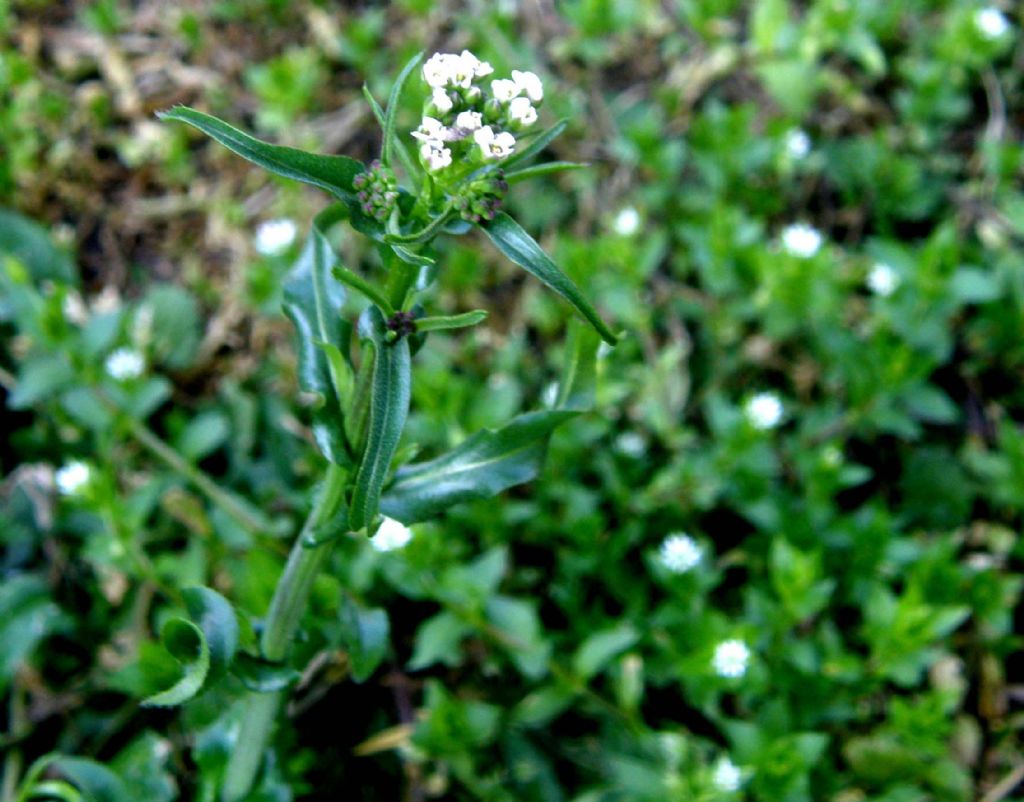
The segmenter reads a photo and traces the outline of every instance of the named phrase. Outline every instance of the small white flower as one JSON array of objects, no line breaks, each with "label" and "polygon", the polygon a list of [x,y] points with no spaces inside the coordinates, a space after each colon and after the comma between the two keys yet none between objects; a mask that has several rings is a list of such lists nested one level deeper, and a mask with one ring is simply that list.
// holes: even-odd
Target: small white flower
[{"label": "small white flower", "polygon": [[412,537],[412,530],[397,520],[385,516],[376,533],[370,540],[371,545],[378,551],[385,552],[401,549],[408,544]]},{"label": "small white flower", "polygon": [[420,127],[411,133],[413,137],[425,143],[441,142],[449,140],[451,138],[449,130],[441,121],[433,117],[427,116],[423,116]]},{"label": "small white flower", "polygon": [[900,279],[895,270],[889,265],[885,263],[879,262],[872,267],[867,278],[867,284],[869,289],[874,293],[883,297],[887,297],[893,294],[899,285]]},{"label": "small white flower", "polygon": [[87,485],[91,477],[91,470],[86,463],[79,461],[71,461],[56,471],[54,477],[58,491],[64,495],[76,495]]},{"label": "small white flower", "polygon": [[810,225],[800,223],[788,226],[782,233],[782,243],[785,250],[793,255],[804,258],[812,257],[818,252],[823,242],[822,234]]},{"label": "small white flower", "polygon": [[983,9],[979,9],[974,16],[974,23],[978,30],[982,33],[985,38],[992,40],[1000,38],[1006,34],[1009,29],[1010,25],[1007,19],[999,9],[992,7],[988,7]]},{"label": "small white flower", "polygon": [[491,126],[484,126],[474,132],[474,140],[479,147],[485,159],[503,159],[512,153],[515,143],[515,139],[511,133],[503,132],[495,135]]},{"label": "small white flower", "polygon": [[449,79],[449,83],[453,86],[465,89],[471,85],[475,75],[474,62],[479,63],[477,59],[470,54],[472,60],[468,60],[462,56],[453,54],[450,56]]},{"label": "small white flower", "polygon": [[443,87],[448,84],[452,73],[453,64],[452,59],[456,57],[451,54],[439,53],[434,53],[422,67],[422,75],[427,84],[433,87]]},{"label": "small white flower", "polygon": [[494,70],[491,64],[487,62],[481,61],[473,54],[467,50],[463,50],[460,56],[464,64],[468,65],[472,71],[474,77],[479,78],[491,74]]},{"label": "small white flower", "polygon": [[512,79],[519,89],[527,95],[532,102],[538,103],[544,98],[543,85],[539,77],[534,72],[513,70],[511,73]]},{"label": "small white flower", "polygon": [[647,445],[643,436],[636,432],[624,432],[615,439],[615,447],[619,452],[628,457],[637,458],[641,457],[646,453]]},{"label": "small white flower", "polygon": [[801,129],[792,129],[786,134],[785,141],[785,148],[788,155],[795,160],[800,160],[804,158],[809,154],[811,147],[811,140],[807,133]]},{"label": "small white flower", "polygon": [[454,104],[450,96],[444,87],[436,86],[433,88],[431,101],[433,106],[442,114],[446,113],[452,110]]},{"label": "small white flower", "polygon": [[525,127],[533,125],[538,119],[537,111],[531,103],[529,98],[523,97],[516,97],[510,101],[508,108],[509,119],[516,121]]},{"label": "small white flower", "polygon": [[256,251],[265,256],[270,256],[279,254],[286,250],[295,240],[297,233],[296,223],[289,219],[278,219],[263,222],[257,227],[254,244]]},{"label": "small white flower", "polygon": [[722,757],[717,762],[712,775],[712,781],[716,788],[724,792],[735,792],[740,788],[741,782],[741,774],[739,768],[727,757]]},{"label": "small white flower", "polygon": [[142,354],[133,349],[122,347],[112,352],[105,361],[105,370],[110,377],[118,381],[124,381],[137,378],[142,375],[145,368],[145,362]]},{"label": "small white flower", "polygon": [[663,541],[659,549],[659,559],[664,566],[673,573],[682,574],[687,572],[696,566],[702,558],[702,550],[695,540],[685,533],[679,532],[670,535]]},{"label": "small white flower", "polygon": [[746,418],[756,429],[765,430],[775,428],[781,421],[783,414],[783,405],[778,396],[769,392],[762,392],[753,396],[746,401],[743,411]]},{"label": "small white flower", "polygon": [[446,168],[452,164],[452,152],[440,142],[435,140],[426,141],[421,145],[420,154],[423,160],[427,163],[428,167],[431,171],[437,171]]},{"label": "small white flower", "polygon": [[742,640],[732,639],[719,643],[715,649],[712,660],[712,666],[715,672],[723,678],[740,678],[746,673],[750,656],[750,650]]},{"label": "small white flower", "polygon": [[455,121],[455,128],[469,132],[475,131],[481,127],[483,123],[481,113],[474,111],[463,111],[458,114]]},{"label": "small white flower", "polygon": [[521,88],[515,81],[507,79],[496,79],[491,81],[491,88],[495,99],[502,103],[507,103],[520,94]]},{"label": "small white flower", "polygon": [[636,208],[629,206],[620,210],[616,216],[613,223],[613,227],[616,233],[623,236],[630,236],[636,233],[639,229],[641,221],[640,215]]}]

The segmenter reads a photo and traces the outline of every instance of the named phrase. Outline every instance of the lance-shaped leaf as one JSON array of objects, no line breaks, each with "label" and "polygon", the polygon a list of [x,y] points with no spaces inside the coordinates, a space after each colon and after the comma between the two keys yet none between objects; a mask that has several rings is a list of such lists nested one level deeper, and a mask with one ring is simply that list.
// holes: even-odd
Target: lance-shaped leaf
[{"label": "lance-shaped leaf", "polygon": [[504,165],[506,169],[532,158],[540,153],[555,139],[562,134],[567,126],[567,121],[563,119],[540,134],[524,148],[513,153],[510,157],[506,159]]},{"label": "lance-shaped leaf", "polygon": [[221,596],[208,588],[195,587],[185,590],[183,595],[192,620],[179,617],[168,619],[161,632],[161,639],[165,648],[181,665],[181,676],[171,687],[144,700],[142,704],[146,706],[173,706],[181,704],[196,696],[208,682],[214,681],[227,671],[237,651],[239,635],[237,619],[231,605]]},{"label": "lance-shaped leaf", "polygon": [[356,175],[364,171],[365,167],[361,162],[344,156],[315,154],[289,147],[271,144],[255,138],[215,117],[184,106],[178,106],[158,114],[161,119],[177,120],[191,125],[247,160],[273,173],[319,187],[343,200],[351,200],[356,196],[352,182]]},{"label": "lance-shaped leaf", "polygon": [[[70,798],[76,798],[89,802],[134,802],[137,798],[136,794],[132,793],[124,780],[110,769],[95,761],[85,758],[58,755],[47,760],[50,769],[60,773],[79,793]],[[41,782],[36,788],[36,793],[43,789]],[[49,793],[43,794],[38,795],[49,797]]]},{"label": "lance-shaped leaf", "polygon": [[423,53],[421,51],[408,61],[396,80],[393,86],[389,97],[383,125],[383,137],[381,161],[385,165],[390,165],[390,156],[396,140],[395,125],[402,91],[408,78],[422,58]]},{"label": "lance-shaped leaf", "polygon": [[598,337],[581,323],[574,320],[561,377],[557,408],[519,415],[500,429],[485,429],[471,436],[451,451],[435,459],[401,468],[382,501],[382,512],[407,524],[431,518],[457,503],[492,497],[508,488],[531,480],[537,476],[542,465],[549,435],[560,424],[593,405]]},{"label": "lance-shaped leaf", "polygon": [[480,226],[500,251],[514,263],[525,269],[565,299],[591,324],[604,340],[613,345],[617,342],[616,338],[578,287],[544,252],[538,244],[513,218],[503,212],[499,212],[494,219]]},{"label": "lance-shaped leaf", "polygon": [[402,338],[392,343],[387,342],[387,331],[384,319],[377,307],[373,306],[366,310],[360,320],[360,335],[373,344],[374,362],[366,443],[356,476],[349,511],[349,528],[356,532],[371,523],[378,514],[381,491],[389,473],[391,461],[396,451],[408,412],[411,383],[411,360],[408,338]]},{"label": "lance-shaped leaf", "polygon": [[298,370],[301,389],[316,396],[318,400],[313,416],[313,432],[317,445],[326,458],[339,465],[347,466],[352,464],[344,434],[342,403],[352,380],[351,371],[346,360],[352,327],[340,314],[346,295],[344,287],[331,273],[336,257],[324,234],[327,227],[344,213],[344,207],[334,206],[321,213],[314,222],[313,229],[302,252],[284,284],[284,311],[295,327],[298,343]]}]

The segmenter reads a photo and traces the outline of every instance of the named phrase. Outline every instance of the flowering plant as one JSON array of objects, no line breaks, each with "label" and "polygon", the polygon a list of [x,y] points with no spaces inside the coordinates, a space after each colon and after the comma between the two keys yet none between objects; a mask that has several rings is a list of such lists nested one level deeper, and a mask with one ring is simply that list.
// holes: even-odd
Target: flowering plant
[{"label": "flowering plant", "polygon": [[[396,116],[403,89],[422,58],[416,55],[399,74],[385,109],[364,92],[384,132],[380,156],[367,165],[349,157],[319,155],[262,142],[200,111],[178,106],[160,116],[188,123],[250,161],[280,175],[323,188],[338,201],[317,216],[307,245],[285,283],[285,310],[297,333],[301,389],[319,398],[312,429],[327,466],[311,512],[297,539],[261,629],[259,655],[237,654],[237,626],[228,602],[206,587],[188,596],[191,620],[172,630],[170,647],[186,668],[179,683],[148,700],[148,704],[177,705],[199,692],[211,678],[232,671],[252,689],[244,705],[239,739],[224,777],[224,799],[240,799],[248,793],[258,773],[285,692],[296,672],[287,660],[315,578],[340,535],[373,535],[383,549],[408,541],[407,525],[434,516],[460,501],[490,497],[537,474],[548,436],[557,425],[590,405],[598,337],[613,345],[617,340],[576,285],[501,206],[510,185],[534,176],[581,165],[563,162],[527,166],[565,127],[564,121],[537,135],[532,132],[544,94],[541,81],[533,72],[513,71],[510,78],[490,78],[494,67],[467,52],[434,54],[420,70],[428,91],[420,124],[407,141],[397,131]],[[430,332],[476,325],[487,316],[481,309],[449,316],[428,314],[421,300],[439,273],[434,241],[441,234],[460,236],[477,226],[501,252],[568,301],[593,329],[573,328],[564,375],[554,405],[513,419],[500,429],[477,432],[450,452],[427,461],[395,467],[411,397],[412,361]],[[357,271],[341,265],[330,237],[343,221],[377,245],[382,271]],[[387,627],[357,625],[350,647],[359,680],[368,677],[385,652]],[[343,318],[343,308],[350,290],[367,303],[357,322]],[[399,164],[411,186],[402,186],[395,171]]]}]

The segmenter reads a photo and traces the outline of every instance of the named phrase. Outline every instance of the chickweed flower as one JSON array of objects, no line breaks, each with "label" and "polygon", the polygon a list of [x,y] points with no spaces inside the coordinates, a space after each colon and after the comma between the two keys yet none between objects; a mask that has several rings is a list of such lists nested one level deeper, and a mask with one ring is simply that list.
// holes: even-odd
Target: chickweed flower
[{"label": "chickweed flower", "polygon": [[744,405],[743,411],[744,415],[751,425],[760,430],[769,430],[779,425],[783,415],[783,405],[778,396],[769,392],[761,392],[748,399]]},{"label": "chickweed flower", "polygon": [[278,255],[287,249],[295,240],[297,233],[297,225],[290,219],[278,219],[264,222],[258,226],[255,237],[254,245],[258,253],[267,256]]},{"label": "chickweed flower", "polygon": [[86,463],[77,460],[68,463],[56,471],[54,477],[57,489],[63,495],[76,495],[81,492],[91,479],[91,470]]},{"label": "chickweed flower", "polygon": [[892,295],[899,286],[900,280],[896,272],[889,264],[879,262],[875,264],[871,269],[867,278],[867,285],[870,290],[877,295],[884,297]]},{"label": "chickweed flower", "polygon": [[145,368],[145,362],[142,354],[135,350],[122,347],[112,352],[107,358],[104,366],[107,373],[110,377],[118,381],[125,381],[135,379],[142,375]]},{"label": "chickweed flower", "polygon": [[788,226],[782,233],[782,245],[789,254],[803,258],[810,258],[818,252],[823,242],[823,237],[818,230],[809,225],[800,223]]},{"label": "chickweed flower", "polygon": [[614,219],[613,224],[613,228],[617,234],[624,236],[630,236],[636,233],[639,229],[641,220],[640,215],[636,208],[629,206],[620,210]]},{"label": "chickweed flower", "polygon": [[986,38],[991,40],[998,39],[1006,34],[1010,26],[1007,19],[999,9],[992,7],[977,10],[974,16],[974,23],[979,32]]},{"label": "chickweed flower", "polygon": [[748,647],[741,639],[730,639],[717,644],[712,659],[712,667],[719,676],[725,678],[740,678],[746,673],[750,656],[750,651]]},{"label": "chickweed flower", "polygon": [[801,129],[792,129],[786,134],[785,141],[785,148],[788,155],[795,160],[800,160],[804,158],[809,154],[811,147],[811,140],[807,133]]},{"label": "chickweed flower", "polygon": [[376,533],[369,541],[376,551],[387,552],[403,548],[409,543],[412,537],[412,530],[400,522],[392,518],[385,516]]},{"label": "chickweed flower", "polygon": [[662,543],[659,550],[659,560],[670,572],[680,574],[686,573],[693,568],[700,562],[702,555],[702,550],[695,540],[687,534],[679,532],[669,535]]},{"label": "chickweed flower", "polygon": [[737,791],[741,784],[741,774],[739,768],[727,757],[722,756],[717,762],[714,769],[712,777],[712,782],[718,790],[729,793]]}]

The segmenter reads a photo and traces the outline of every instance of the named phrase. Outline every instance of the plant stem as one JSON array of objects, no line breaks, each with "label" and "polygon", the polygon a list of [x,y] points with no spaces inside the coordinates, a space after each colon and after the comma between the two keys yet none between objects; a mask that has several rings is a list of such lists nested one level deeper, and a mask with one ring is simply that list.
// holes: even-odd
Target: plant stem
[{"label": "plant stem", "polygon": [[[310,546],[305,543],[309,535],[336,514],[343,501],[348,475],[340,466],[330,464],[314,505],[294,543],[283,574],[277,585],[265,622],[261,642],[261,652],[265,659],[277,662],[285,658],[306,606],[315,580],[332,549],[333,540]],[[222,798],[227,802],[234,802],[244,797],[250,790],[261,764],[285,691],[269,693],[251,693],[247,696],[240,726],[238,742],[229,762],[222,790]]]}]

